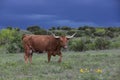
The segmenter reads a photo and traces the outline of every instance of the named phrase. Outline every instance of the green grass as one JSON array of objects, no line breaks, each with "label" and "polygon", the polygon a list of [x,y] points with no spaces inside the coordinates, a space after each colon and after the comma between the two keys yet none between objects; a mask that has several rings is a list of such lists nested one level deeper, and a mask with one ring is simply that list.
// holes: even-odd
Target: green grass
[{"label": "green grass", "polygon": [[[59,63],[57,62],[59,57],[57,56],[52,58],[50,63],[47,63],[47,54],[34,54],[33,57],[33,64],[25,64],[24,61],[23,55],[25,55],[21,53],[17,54],[7,54],[0,52],[0,80],[119,80],[120,78],[120,50],[116,49],[112,50],[108,50],[96,51],[76,52],[63,52],[63,59],[62,63]],[[99,69],[103,72],[96,72],[97,69]],[[84,72],[80,72],[80,69],[84,70],[82,71]],[[87,69],[88,71],[85,70]]]}]

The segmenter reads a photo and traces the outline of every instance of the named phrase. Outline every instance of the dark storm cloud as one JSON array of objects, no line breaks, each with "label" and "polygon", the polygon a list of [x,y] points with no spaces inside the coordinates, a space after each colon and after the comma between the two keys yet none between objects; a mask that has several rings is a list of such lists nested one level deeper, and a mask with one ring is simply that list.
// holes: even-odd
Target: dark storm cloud
[{"label": "dark storm cloud", "polygon": [[48,28],[46,27],[55,26],[60,26],[64,25],[68,26],[77,27],[82,25],[101,26],[118,26],[120,22],[120,15],[118,14],[119,12],[119,5],[117,0],[1,0],[0,10],[0,26],[7,26],[11,25],[12,26],[16,26],[25,27],[31,25],[38,25]]}]

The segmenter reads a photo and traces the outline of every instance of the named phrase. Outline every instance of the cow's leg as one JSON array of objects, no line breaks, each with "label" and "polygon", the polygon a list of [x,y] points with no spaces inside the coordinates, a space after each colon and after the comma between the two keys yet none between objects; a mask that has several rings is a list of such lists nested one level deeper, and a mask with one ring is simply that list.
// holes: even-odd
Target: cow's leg
[{"label": "cow's leg", "polygon": [[28,62],[29,54],[29,50],[30,50],[28,46],[26,44],[25,46],[24,49],[25,47],[25,52],[24,57],[26,65]]},{"label": "cow's leg", "polygon": [[28,62],[28,57],[27,59],[26,52],[24,56],[25,61],[26,65]]},{"label": "cow's leg", "polygon": [[32,57],[33,53],[32,50],[29,50],[29,60],[31,64],[32,62]]},{"label": "cow's leg", "polygon": [[24,46],[24,51],[25,51],[24,55],[24,59],[26,64],[28,63],[28,47],[25,43]]},{"label": "cow's leg", "polygon": [[60,51],[58,55],[60,56],[58,62],[61,62],[62,60],[62,53]]},{"label": "cow's leg", "polygon": [[48,53],[48,62],[50,62],[51,57],[51,53],[49,51]]},{"label": "cow's leg", "polygon": [[25,61],[26,65],[28,62],[28,52],[26,50],[24,56]]},{"label": "cow's leg", "polygon": [[31,64],[32,62],[32,55],[29,55],[29,60]]}]

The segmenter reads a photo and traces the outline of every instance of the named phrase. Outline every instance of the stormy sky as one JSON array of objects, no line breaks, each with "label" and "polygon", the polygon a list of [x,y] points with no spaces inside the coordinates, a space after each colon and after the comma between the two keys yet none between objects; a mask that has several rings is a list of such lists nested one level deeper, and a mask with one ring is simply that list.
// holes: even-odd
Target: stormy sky
[{"label": "stormy sky", "polygon": [[52,26],[64,26],[77,27],[86,25],[93,26],[100,26],[104,27],[113,26],[120,26],[120,1],[118,0],[0,0],[0,28],[3,28],[9,26],[18,27],[24,29],[29,26],[36,25],[40,26],[43,28],[49,28]]}]

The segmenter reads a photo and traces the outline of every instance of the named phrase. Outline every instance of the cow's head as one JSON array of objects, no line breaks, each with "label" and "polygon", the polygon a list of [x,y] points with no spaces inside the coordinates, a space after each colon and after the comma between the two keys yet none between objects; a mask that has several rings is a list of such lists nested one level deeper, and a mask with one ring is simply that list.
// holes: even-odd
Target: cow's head
[{"label": "cow's head", "polygon": [[54,36],[56,35],[52,33],[52,34],[55,38],[59,40],[60,44],[61,47],[66,48],[67,48],[67,44],[68,40],[74,37],[76,33],[75,33],[71,36]]}]

